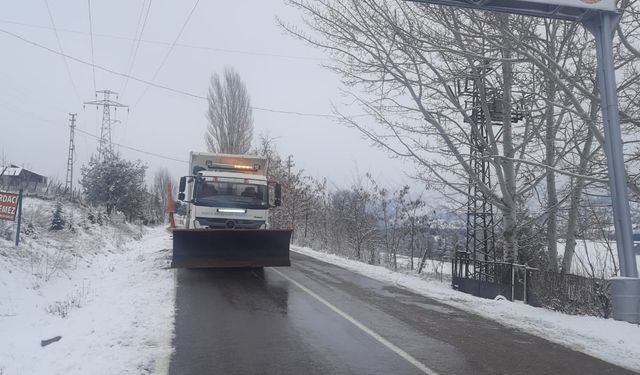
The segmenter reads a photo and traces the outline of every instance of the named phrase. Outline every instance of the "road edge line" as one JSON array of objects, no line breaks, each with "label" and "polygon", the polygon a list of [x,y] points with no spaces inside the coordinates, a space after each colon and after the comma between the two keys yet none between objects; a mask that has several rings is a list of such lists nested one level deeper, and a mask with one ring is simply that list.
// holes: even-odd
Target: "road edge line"
[{"label": "road edge line", "polygon": [[178,281],[177,278],[177,269],[169,269],[173,283],[170,293],[170,302],[173,306],[172,318],[172,326],[169,332],[163,336],[160,343],[165,350],[161,350],[156,354],[153,374],[160,375],[168,375],[170,371],[171,360],[175,351],[173,344],[175,336],[175,330],[177,310],[176,302]]},{"label": "road edge line", "polygon": [[352,324],[401,357],[424,373],[430,375],[440,375],[422,363],[403,350],[380,335],[355,319],[332,304],[314,292],[288,276],[274,268],[270,269],[303,291],[311,296],[315,299],[323,304]]}]

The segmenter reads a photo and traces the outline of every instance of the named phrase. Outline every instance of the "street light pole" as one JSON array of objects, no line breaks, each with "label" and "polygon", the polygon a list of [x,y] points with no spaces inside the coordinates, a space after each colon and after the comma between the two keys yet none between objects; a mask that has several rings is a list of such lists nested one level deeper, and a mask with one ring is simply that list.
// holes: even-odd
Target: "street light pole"
[{"label": "street light pole", "polygon": [[640,323],[640,285],[633,243],[632,220],[631,220],[621,132],[616,80],[613,53],[613,43],[614,31],[620,18],[618,14],[610,12],[599,12],[596,16],[581,23],[595,36],[598,64],[598,75],[605,140],[605,151],[607,158],[609,177],[610,192],[612,199],[613,215],[621,278],[616,277],[610,280],[610,293],[614,319],[627,321],[636,324]]},{"label": "street light pole", "polygon": [[624,163],[623,146],[620,125],[617,90],[613,52],[613,38],[615,29],[620,17],[618,14],[610,12],[599,12],[596,16],[581,23],[595,36],[598,65],[598,79],[601,101],[601,107],[605,140],[605,151],[607,158],[609,177],[610,192],[612,199],[613,214],[618,256],[621,276],[637,278],[638,274],[635,255],[633,248],[633,238],[626,173]]}]

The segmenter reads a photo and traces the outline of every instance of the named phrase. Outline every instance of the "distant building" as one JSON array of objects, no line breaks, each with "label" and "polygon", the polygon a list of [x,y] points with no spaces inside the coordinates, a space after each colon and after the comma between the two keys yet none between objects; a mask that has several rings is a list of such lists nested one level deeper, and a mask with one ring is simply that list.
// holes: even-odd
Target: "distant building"
[{"label": "distant building", "polygon": [[47,182],[47,178],[36,173],[15,165],[11,165],[0,169],[0,188],[7,190],[14,190],[23,189],[27,191],[33,192],[45,189]]}]

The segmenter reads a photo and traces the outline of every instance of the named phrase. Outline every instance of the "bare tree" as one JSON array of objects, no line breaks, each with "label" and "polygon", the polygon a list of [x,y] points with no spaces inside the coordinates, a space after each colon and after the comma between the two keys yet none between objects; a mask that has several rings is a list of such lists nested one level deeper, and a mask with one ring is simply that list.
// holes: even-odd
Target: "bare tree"
[{"label": "bare tree", "polygon": [[[554,270],[558,270],[557,240],[564,234],[568,240],[567,255],[562,268],[569,269],[575,244],[576,220],[580,214],[581,197],[586,185],[600,190],[606,186],[606,164],[602,163],[604,138],[599,113],[593,37],[576,24],[560,21],[423,5],[399,0],[288,0],[303,16],[302,27],[280,21],[284,29],[301,39],[328,52],[334,61],[328,66],[341,76],[350,93],[376,121],[341,116],[345,123],[358,129],[376,145],[394,155],[414,161],[420,169],[418,177],[456,202],[479,198],[468,195],[468,185],[474,185],[499,212],[499,249],[506,259],[519,260],[519,246],[532,249],[518,237],[528,225],[540,225],[536,236],[544,239],[545,263]],[[638,166],[640,159],[640,143],[635,135],[640,116],[638,93],[640,52],[634,47],[640,39],[638,2],[622,0],[620,4],[622,17],[616,42],[616,66],[621,79],[619,87],[630,188],[640,197]],[[480,181],[473,167],[474,157],[487,162],[493,185]],[[472,82],[479,99],[472,106],[460,93],[461,82]],[[479,121],[472,117],[473,111],[481,111],[487,133],[480,138]],[[567,233],[558,232],[558,217],[565,214]],[[514,112],[511,105],[518,102],[524,103]],[[515,121],[516,113],[522,113],[525,118]],[[482,151],[469,156],[471,147]]]},{"label": "bare tree", "polygon": [[381,235],[381,240],[385,254],[385,263],[393,265],[393,270],[397,271],[398,267],[397,256],[400,245],[405,236],[403,229],[403,218],[405,201],[409,191],[409,187],[405,186],[401,189],[392,193],[386,188],[380,187],[375,181],[370,174],[366,174],[372,187],[373,191],[377,196],[378,203],[380,207],[378,220],[382,222]]},{"label": "bare tree", "polygon": [[253,124],[252,109],[248,92],[238,73],[231,68],[226,68],[221,78],[217,73],[212,76],[208,94],[208,105],[207,118],[209,123],[205,137],[207,147],[210,152],[234,154],[244,154],[250,151],[253,132]]},{"label": "bare tree", "polygon": [[[425,202],[419,197],[403,201],[402,209],[404,221],[403,226],[404,226],[404,230],[409,238],[408,251],[410,258],[410,269],[414,271],[414,258],[418,238],[419,230],[423,216],[423,211],[425,207]],[[409,187],[404,187],[407,192]]]},{"label": "bare tree", "polygon": [[168,219],[168,200],[170,195],[173,197],[175,190],[175,186],[170,187],[173,191],[169,192],[169,186],[172,181],[172,177],[168,169],[166,167],[160,169],[155,172],[153,182],[153,190],[152,192],[156,200],[157,207],[155,207],[155,215],[163,222]]},{"label": "bare tree", "polygon": [[[306,24],[312,33],[281,23],[292,34],[314,45],[328,50],[337,62],[331,67],[343,76],[344,82],[350,87],[361,86],[366,97],[356,98],[377,121],[379,126],[373,127],[345,116],[345,122],[361,131],[375,144],[400,157],[405,157],[417,163],[424,172],[422,176],[434,186],[438,185],[452,193],[466,197],[468,184],[474,184],[502,213],[504,253],[507,259],[517,259],[517,212],[523,197],[538,185],[543,178],[526,179],[531,174],[520,160],[536,132],[529,120],[513,125],[511,106],[513,100],[512,89],[522,69],[514,65],[520,58],[512,53],[512,38],[504,32],[523,21],[501,15],[485,14],[469,11],[453,15],[450,10],[419,7],[399,1],[319,1],[291,0],[292,4],[305,13]],[[499,123],[500,127],[487,126],[487,140],[474,136],[482,133],[462,99],[454,93],[454,81],[471,79],[479,89],[480,103],[487,124]],[[475,173],[467,151],[474,141],[476,137],[485,151],[479,156],[489,161],[496,178],[496,186],[486,185]],[[501,112],[489,110],[500,105]],[[524,33],[534,26],[528,25]],[[489,40],[494,44],[487,46]]]}]

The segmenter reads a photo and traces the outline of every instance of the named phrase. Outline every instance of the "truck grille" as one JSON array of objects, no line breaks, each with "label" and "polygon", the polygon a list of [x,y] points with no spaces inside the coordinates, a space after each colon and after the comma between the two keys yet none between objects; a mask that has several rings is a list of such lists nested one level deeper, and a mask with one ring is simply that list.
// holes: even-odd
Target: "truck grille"
[{"label": "truck grille", "polygon": [[265,221],[259,220],[234,219],[218,218],[196,218],[196,220],[200,226],[212,228],[228,228],[251,229],[257,229],[266,222]]}]

